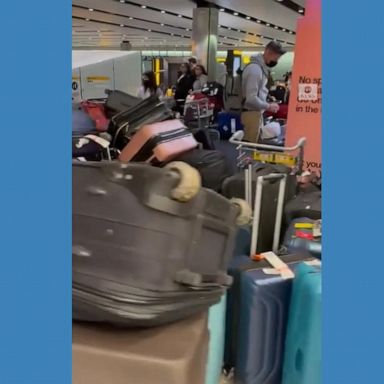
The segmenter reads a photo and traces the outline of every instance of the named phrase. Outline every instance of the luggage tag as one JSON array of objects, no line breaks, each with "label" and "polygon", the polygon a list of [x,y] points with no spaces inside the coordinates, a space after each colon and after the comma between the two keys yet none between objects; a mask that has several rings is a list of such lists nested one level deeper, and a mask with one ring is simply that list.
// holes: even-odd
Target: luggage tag
[{"label": "luggage tag", "polygon": [[321,220],[319,220],[315,222],[313,226],[313,237],[316,238],[321,238],[322,236],[322,224]]},{"label": "luggage tag", "polygon": [[264,267],[263,272],[268,275],[281,275],[281,276],[284,280],[289,279],[293,279],[295,276],[293,272],[286,263],[285,263],[273,252],[265,252],[267,253],[263,253],[259,256],[256,256],[262,259],[269,261],[267,262],[274,268],[265,268]]},{"label": "luggage tag", "polygon": [[322,265],[321,261],[317,259],[315,259],[313,260],[304,262],[306,265],[316,267],[321,267]]}]

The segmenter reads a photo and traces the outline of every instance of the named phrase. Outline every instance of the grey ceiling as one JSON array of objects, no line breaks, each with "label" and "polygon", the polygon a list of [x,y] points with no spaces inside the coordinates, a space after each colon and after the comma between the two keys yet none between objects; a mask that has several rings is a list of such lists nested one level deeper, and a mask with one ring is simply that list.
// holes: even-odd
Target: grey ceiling
[{"label": "grey ceiling", "polygon": [[[73,24],[72,28],[74,48],[119,48],[121,40],[129,40],[135,49],[180,49],[189,50],[191,43],[191,34],[193,9],[197,5],[191,0],[135,0],[131,1],[123,0],[73,0]],[[260,48],[271,40],[276,39],[289,48],[295,44],[295,31],[298,17],[304,12],[304,0],[208,0],[222,10],[219,14],[219,39],[220,49],[235,48],[255,49]]]}]

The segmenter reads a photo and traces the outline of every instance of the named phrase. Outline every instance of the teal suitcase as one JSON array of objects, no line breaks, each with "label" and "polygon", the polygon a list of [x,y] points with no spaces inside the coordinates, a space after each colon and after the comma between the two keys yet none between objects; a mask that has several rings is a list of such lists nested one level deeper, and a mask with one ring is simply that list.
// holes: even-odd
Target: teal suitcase
[{"label": "teal suitcase", "polygon": [[318,265],[310,265],[303,263],[298,266],[293,286],[286,341],[283,374],[283,384],[321,384],[321,299],[322,295],[321,276],[321,267],[319,262]]},{"label": "teal suitcase", "polygon": [[205,384],[219,384],[223,366],[224,354],[225,332],[226,299],[226,295],[223,295],[221,302],[211,307],[209,311],[208,326],[210,336],[206,376]]}]

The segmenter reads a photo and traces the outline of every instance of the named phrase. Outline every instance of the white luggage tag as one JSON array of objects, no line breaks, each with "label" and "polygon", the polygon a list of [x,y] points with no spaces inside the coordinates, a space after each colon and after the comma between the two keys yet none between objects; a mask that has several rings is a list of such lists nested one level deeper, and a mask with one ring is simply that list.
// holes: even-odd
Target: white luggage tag
[{"label": "white luggage tag", "polygon": [[288,265],[281,260],[274,252],[268,252],[260,254],[262,258],[268,261],[268,263],[274,268],[267,268],[263,269],[263,273],[270,275],[280,275],[284,279],[292,279],[295,277],[294,272],[290,269]]},{"label": "white luggage tag", "polygon": [[317,267],[321,267],[322,265],[321,261],[317,259],[315,259],[310,261],[304,262],[304,263],[309,266]]}]

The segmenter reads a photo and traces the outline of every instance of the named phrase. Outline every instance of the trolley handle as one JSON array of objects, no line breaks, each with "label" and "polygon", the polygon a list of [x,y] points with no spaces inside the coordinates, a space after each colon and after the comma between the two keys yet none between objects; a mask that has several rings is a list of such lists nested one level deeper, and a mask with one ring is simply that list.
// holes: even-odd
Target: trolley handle
[{"label": "trolley handle", "polygon": [[295,146],[289,147],[282,147],[263,144],[254,143],[241,141],[242,140],[244,136],[244,132],[242,131],[236,131],[229,140],[230,143],[243,147],[247,147],[253,149],[258,149],[263,150],[263,149],[282,152],[291,152],[303,148],[306,142],[306,138],[304,137],[300,138]]}]

